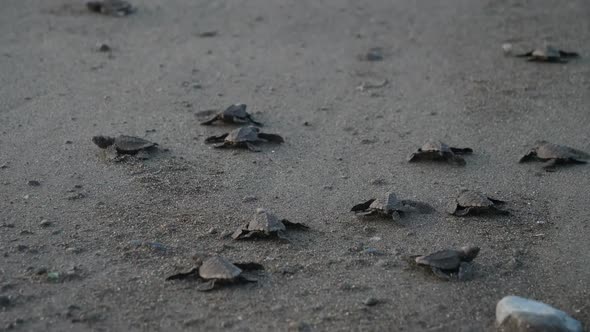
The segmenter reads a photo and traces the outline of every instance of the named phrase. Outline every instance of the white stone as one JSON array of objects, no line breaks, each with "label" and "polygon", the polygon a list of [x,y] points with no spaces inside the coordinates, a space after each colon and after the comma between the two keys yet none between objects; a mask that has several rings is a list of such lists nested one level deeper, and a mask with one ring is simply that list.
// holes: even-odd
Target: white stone
[{"label": "white stone", "polygon": [[516,296],[507,296],[498,302],[496,309],[496,323],[500,330],[508,332],[583,332],[581,323],[568,315],[564,312],[541,302],[536,301]]}]

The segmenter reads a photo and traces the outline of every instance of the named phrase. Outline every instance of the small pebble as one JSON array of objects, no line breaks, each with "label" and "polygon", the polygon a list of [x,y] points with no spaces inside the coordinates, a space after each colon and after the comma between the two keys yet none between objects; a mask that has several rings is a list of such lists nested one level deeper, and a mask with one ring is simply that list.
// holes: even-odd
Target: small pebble
[{"label": "small pebble", "polygon": [[217,36],[218,32],[213,30],[214,31],[209,31],[201,32],[199,35],[199,37],[206,38],[214,37]]},{"label": "small pebble", "polygon": [[28,183],[29,186],[39,186],[42,184],[39,181],[35,180],[29,180]]},{"label": "small pebble", "polygon": [[59,272],[49,272],[48,271],[47,276],[48,281],[56,282],[59,281],[60,276]]},{"label": "small pebble", "polygon": [[69,200],[78,200],[86,197],[86,195],[82,193],[77,193],[70,195],[66,196],[66,199]]},{"label": "small pebble", "polygon": [[380,179],[375,179],[370,182],[371,185],[386,185],[387,183],[387,181],[383,179],[378,178]]},{"label": "small pebble", "polygon": [[78,254],[82,252],[83,250],[79,248],[71,247],[69,247],[65,249],[66,253],[73,254]]},{"label": "small pebble", "polygon": [[366,60],[369,61],[373,62],[374,61],[379,61],[383,60],[384,57],[382,53],[382,49],[378,47],[374,48],[372,48],[367,52],[366,56]]},{"label": "small pebble", "polygon": [[390,265],[389,262],[389,261],[383,259],[379,259],[375,264],[377,266],[382,267],[386,267]]},{"label": "small pebble", "polygon": [[216,228],[212,227],[206,232],[209,234],[216,234],[218,232]]},{"label": "small pebble", "polygon": [[508,43],[504,43],[503,45],[502,43],[502,48],[505,55],[510,55],[512,52],[512,44]]},{"label": "small pebble", "polygon": [[242,199],[242,202],[245,203],[257,201],[259,199],[255,196],[249,195],[248,196],[244,196]]},{"label": "small pebble", "polygon": [[108,44],[104,43],[98,43],[96,47],[97,51],[100,52],[110,52],[112,50],[111,48]]},{"label": "small pebble", "polygon": [[165,245],[161,243],[157,242],[145,242],[144,244],[145,246],[155,250],[162,251],[167,251],[168,249],[169,248]]},{"label": "small pebble", "polygon": [[379,300],[373,297],[369,297],[363,301],[363,305],[364,304],[367,306],[373,306],[379,303]]},{"label": "small pebble", "polygon": [[42,221],[41,219],[40,226],[45,227],[47,227],[51,225],[51,222],[45,219],[43,219]]},{"label": "small pebble", "polygon": [[364,250],[363,251],[364,254],[367,254],[377,256],[384,255],[384,253],[383,252],[378,250],[378,249],[371,247],[369,247]]}]

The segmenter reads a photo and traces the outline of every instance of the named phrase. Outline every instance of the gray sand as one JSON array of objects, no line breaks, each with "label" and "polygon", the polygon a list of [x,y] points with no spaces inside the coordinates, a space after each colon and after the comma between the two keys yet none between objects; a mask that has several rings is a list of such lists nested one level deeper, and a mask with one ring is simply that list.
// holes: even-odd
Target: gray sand
[{"label": "gray sand", "polygon": [[[136,330],[312,330],[493,331],[495,303],[509,293],[539,300],[564,310],[590,327],[590,209],[589,205],[590,165],[567,167],[550,174],[539,170],[539,164],[517,164],[518,157],[538,138],[590,151],[590,94],[590,2],[488,0],[418,1],[245,1],[135,0],[139,12],[121,19],[87,13],[82,2],[62,0],[3,0],[0,20],[0,166],[0,242],[0,295],[10,296],[10,305],[0,309],[0,327],[25,331]],[[221,134],[232,127],[199,126],[199,111],[222,108],[241,101],[268,132],[283,134],[286,144],[262,147],[263,152],[215,150],[203,143],[205,136]],[[163,280],[188,266],[192,253],[219,253],[235,261],[255,260],[267,266],[258,283],[201,294],[191,282]],[[447,283],[408,265],[404,257],[469,244],[481,246],[474,281]],[[283,218],[310,225],[311,231],[290,233],[291,244],[274,241],[235,242],[221,236],[242,224],[258,206],[268,209]],[[439,212],[427,215],[410,215],[400,223],[360,220],[348,211],[351,206],[390,189],[405,198],[430,202]],[[143,162],[111,163],[89,139],[96,134],[129,134],[151,139],[168,151]],[[463,185],[508,200],[509,217],[476,217],[463,219],[446,215],[443,208]],[[464,167],[428,163],[408,164],[404,158],[430,137],[475,149]],[[507,42],[525,50],[545,40],[584,56],[565,65],[536,64],[503,55],[501,44]],[[359,56],[372,47],[382,47],[386,57],[380,62],[359,61]],[[359,84],[389,80],[385,87],[359,91]],[[94,50],[96,43],[107,42],[113,49],[112,56]],[[59,282],[49,282],[44,270],[61,273]],[[201,38],[201,32],[218,31],[215,37]],[[376,248],[382,255],[367,255],[366,248]],[[363,304],[371,297],[380,301],[372,307]],[[28,180],[39,180],[39,187],[27,185]],[[375,179],[384,179],[385,185],[371,184]]]}]

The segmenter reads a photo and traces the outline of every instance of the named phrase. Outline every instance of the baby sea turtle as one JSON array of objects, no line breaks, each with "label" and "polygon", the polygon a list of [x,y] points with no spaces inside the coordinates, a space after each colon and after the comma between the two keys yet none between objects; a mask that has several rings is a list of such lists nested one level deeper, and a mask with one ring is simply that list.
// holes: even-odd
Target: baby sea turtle
[{"label": "baby sea turtle", "polygon": [[450,203],[448,209],[448,213],[458,216],[465,216],[469,214],[488,213],[505,214],[509,214],[508,211],[500,209],[499,206],[505,203],[504,201],[492,198],[489,197],[479,192],[465,189],[462,189],[457,198]]},{"label": "baby sea turtle", "polygon": [[252,126],[245,126],[247,127],[242,127],[225,134],[217,136],[213,136],[206,138],[205,143],[223,143],[214,147],[217,148],[227,148],[231,147],[246,148],[255,152],[261,151],[253,144],[264,142],[270,142],[279,144],[284,142],[284,139],[280,135],[273,134],[261,133],[259,128]]},{"label": "baby sea turtle", "polygon": [[126,16],[132,14],[136,9],[129,3],[125,1],[121,0],[103,0],[101,1],[90,1],[86,3],[88,10],[105,15],[118,16]]},{"label": "baby sea turtle", "polygon": [[282,239],[285,239],[285,233],[288,228],[297,229],[308,229],[307,225],[300,223],[294,223],[284,219],[279,220],[275,215],[270,213],[263,209],[258,208],[255,214],[249,222],[242,226],[241,226],[233,233],[232,238],[236,240],[257,237],[268,237],[275,236]]},{"label": "baby sea turtle", "polygon": [[250,114],[246,111],[247,105],[243,104],[235,104],[230,106],[223,111],[217,114],[209,120],[202,122],[201,125],[210,125],[217,121],[220,121],[226,123],[241,124],[248,123],[253,124],[258,126],[262,126],[262,123],[255,121]]},{"label": "baby sea turtle", "polygon": [[446,161],[461,165],[465,165],[465,160],[459,155],[470,154],[474,151],[470,148],[461,148],[451,147],[441,141],[435,140],[428,140],[423,146],[409,156],[408,161],[413,162],[427,160],[442,161]]},{"label": "baby sea turtle", "polygon": [[246,278],[242,273],[243,271],[258,270],[264,269],[263,266],[257,263],[233,263],[226,259],[220,256],[213,256],[203,261],[197,258],[197,266],[187,272],[175,274],[166,278],[166,280],[177,280],[195,278],[205,282],[196,288],[201,291],[208,291],[213,289],[218,285],[256,282],[256,280]]},{"label": "baby sea turtle", "polygon": [[542,167],[548,170],[552,170],[557,164],[564,164],[587,163],[590,158],[590,154],[580,150],[565,146],[550,143],[546,141],[537,141],[534,147],[518,161],[521,163],[532,161],[541,161],[545,162]]},{"label": "baby sea turtle", "polygon": [[396,220],[400,219],[402,213],[413,212],[428,213],[432,211],[431,207],[424,203],[408,200],[399,200],[393,192],[387,192],[382,197],[375,199],[371,199],[365,202],[352,207],[351,211],[356,213],[357,215],[366,216],[378,216],[390,218]]},{"label": "baby sea turtle", "polygon": [[430,267],[435,276],[444,279],[449,280],[455,277],[460,280],[465,280],[469,278],[472,270],[470,262],[478,255],[480,248],[475,246],[465,246],[458,250],[449,249],[440,251],[424,256],[419,256],[415,258],[415,263],[419,265]]},{"label": "baby sea turtle", "polygon": [[579,55],[578,53],[565,51],[558,49],[550,45],[546,45],[546,46],[532,50],[528,52],[516,55],[518,57],[526,57],[527,61],[542,62],[560,63],[564,63],[568,62],[568,59],[578,57]]},{"label": "baby sea turtle", "polygon": [[92,142],[102,149],[106,149],[110,147],[114,147],[118,154],[135,154],[140,151],[144,150],[148,150],[153,148],[157,146],[157,144],[144,139],[132,136],[121,135],[116,137],[104,136],[101,135],[92,137]]}]

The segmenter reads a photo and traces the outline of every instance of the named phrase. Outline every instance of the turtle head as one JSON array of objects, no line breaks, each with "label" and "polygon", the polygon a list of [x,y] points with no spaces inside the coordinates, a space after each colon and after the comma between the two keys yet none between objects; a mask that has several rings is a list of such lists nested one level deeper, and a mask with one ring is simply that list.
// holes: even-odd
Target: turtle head
[{"label": "turtle head", "polygon": [[114,144],[115,139],[113,137],[98,135],[100,136],[96,136],[92,137],[92,140],[94,144],[95,144],[102,149],[105,149]]},{"label": "turtle head", "polygon": [[476,258],[480,250],[480,248],[476,246],[466,246],[461,248],[461,251],[464,256],[463,259],[464,260],[468,262],[471,261]]}]

